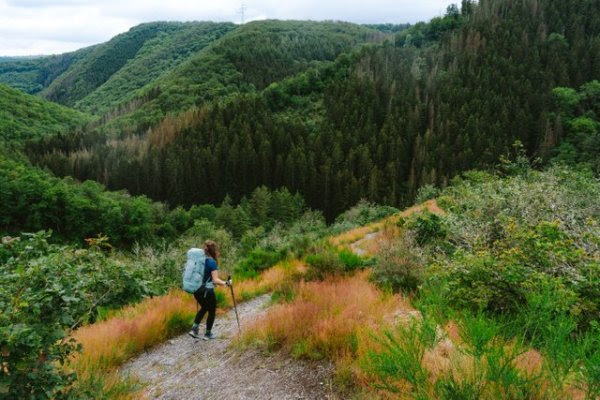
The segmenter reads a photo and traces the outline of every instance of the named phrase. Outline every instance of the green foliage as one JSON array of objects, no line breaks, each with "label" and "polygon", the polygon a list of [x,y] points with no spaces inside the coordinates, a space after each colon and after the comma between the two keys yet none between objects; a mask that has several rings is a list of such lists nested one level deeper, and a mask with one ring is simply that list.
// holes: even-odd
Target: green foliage
[{"label": "green foliage", "polygon": [[58,179],[45,172],[5,158],[0,158],[0,199],[3,204],[12,204],[12,207],[5,207],[0,210],[0,229],[5,232],[35,231],[43,229],[52,229],[58,238],[73,241],[79,241],[102,233],[108,236],[112,243],[130,245],[136,242],[145,242],[153,240],[160,223],[164,221],[164,207],[153,203],[145,197],[131,197],[124,193],[108,192],[99,184],[89,181],[77,185],[72,179]]},{"label": "green foliage", "polygon": [[365,260],[351,251],[346,249],[343,249],[338,252],[338,257],[345,270],[350,271],[358,269],[365,265]]},{"label": "green foliage", "polygon": [[414,320],[407,326],[399,325],[393,330],[384,330],[380,336],[374,338],[381,346],[381,350],[370,350],[361,362],[361,368],[374,377],[370,384],[375,387],[393,393],[400,393],[401,389],[399,385],[402,381],[409,382],[411,393],[415,399],[428,399],[429,374],[422,362],[426,350],[432,347],[436,342],[435,326],[426,321],[420,322]]},{"label": "green foliage", "polygon": [[[532,171],[528,174],[501,179],[490,176],[477,177],[477,181],[461,181],[446,192],[453,197],[452,214],[445,218],[446,240],[460,248],[451,253],[439,252],[438,271],[449,279],[451,300],[457,305],[475,310],[481,309],[498,314],[517,313],[523,304],[537,304],[534,299],[552,288],[554,300],[544,302],[551,304],[555,313],[569,312],[583,328],[596,317],[600,304],[596,301],[597,292],[592,288],[598,285],[598,244],[591,239],[598,236],[597,226],[598,210],[595,198],[600,192],[598,182],[586,172],[580,173],[565,169],[557,168],[541,173]],[[534,323],[536,315],[546,315],[538,310],[532,313],[530,322]],[[445,240],[441,236],[437,242]]]},{"label": "green foliage", "polygon": [[442,239],[447,235],[443,223],[443,218],[430,212],[426,212],[422,214],[419,214],[414,218],[405,223],[405,226],[410,229],[415,233],[415,239],[418,245],[422,245],[435,240]]},{"label": "green foliage", "polygon": [[[236,203],[262,185],[272,189],[284,186],[302,195],[310,207],[322,210],[329,221],[361,199],[398,206],[410,204],[422,185],[446,186],[453,176],[471,168],[489,168],[519,140],[528,159],[536,155],[549,160],[558,145],[564,161],[596,163],[597,135],[590,135],[597,93],[599,41],[598,4],[589,1],[572,8],[569,2],[538,0],[532,3],[501,0],[497,2],[466,2],[449,8],[446,16],[404,30],[396,44],[386,41],[353,49],[358,45],[383,38],[381,33],[351,24],[263,21],[236,27],[139,91],[134,97],[86,134],[30,146],[32,160],[60,174],[99,181],[112,189],[126,188],[132,193],[187,207],[199,203],[220,204],[228,193]],[[554,101],[554,87],[580,87],[581,99],[572,116],[580,118],[573,126],[556,110],[556,104],[573,105],[573,92],[556,90],[560,101]],[[200,182],[197,171],[209,171],[211,178]],[[565,135],[572,126],[575,136]],[[133,141],[128,133],[140,134]],[[207,190],[196,190],[201,183]]]},{"label": "green foliage", "polygon": [[67,70],[75,63],[82,58],[86,56],[93,50],[95,46],[91,46],[76,51],[59,55],[36,57],[20,57],[8,58],[2,57],[0,64],[0,83],[20,90],[30,94],[36,94],[48,86],[55,79]]},{"label": "green foliage", "polygon": [[445,34],[453,32],[463,25],[464,21],[464,17],[459,11],[457,5],[453,4],[447,7],[447,11],[445,17],[436,17],[432,19],[427,23],[420,22],[408,28],[403,30],[396,36],[395,43],[397,47],[409,46],[413,46],[418,48],[437,43]]},{"label": "green foliage", "polygon": [[[422,385],[440,398],[506,398],[527,399],[537,394],[552,398],[564,396],[564,387],[576,379],[590,398],[597,396],[597,374],[592,366],[598,354],[592,348],[597,340],[600,271],[598,261],[600,232],[598,228],[600,184],[590,171],[557,167],[541,172],[533,170],[517,159],[514,166],[506,160],[499,175],[474,171],[454,180],[453,185],[442,192],[445,215],[433,224],[427,214],[413,216],[401,224],[402,235],[396,243],[402,262],[391,263],[385,247],[374,268],[373,279],[384,284],[397,280],[404,283],[396,288],[411,291],[415,286],[406,285],[406,260],[418,259],[421,263],[420,283],[416,286],[419,310],[428,318],[432,317],[441,325],[451,320],[459,324],[462,350],[475,361],[464,370],[454,368],[446,375],[440,377],[433,388]],[[544,369],[538,374],[525,374],[515,366],[515,361],[528,345],[540,350],[544,358]],[[418,234],[427,240],[417,241]],[[541,381],[549,383],[541,389]]]},{"label": "green foliage", "polygon": [[306,279],[313,280],[311,279],[322,280],[337,275],[347,274],[365,266],[365,260],[348,250],[337,251],[333,248],[327,245],[316,249],[305,257],[305,261],[309,268],[306,274]]},{"label": "green foliage", "polygon": [[389,216],[398,212],[399,210],[390,206],[381,206],[367,201],[363,199],[358,201],[355,205],[337,216],[333,225],[332,226],[332,231],[340,233],[349,230],[355,227],[370,224],[368,223],[379,221]]},{"label": "green foliage", "polygon": [[90,121],[91,117],[87,115],[65,107],[45,101],[0,84],[0,141],[21,141],[47,135],[67,132]]},{"label": "green foliage", "polygon": [[[126,104],[149,89],[145,86],[153,85],[155,81],[167,75],[180,65],[197,54],[213,42],[234,28],[234,24],[226,23],[196,22],[170,22],[157,24],[158,33],[145,41],[136,53],[101,85],[85,96],[77,101],[76,108],[95,114],[104,114]],[[104,45],[103,51],[92,54],[89,58],[97,56],[98,61],[113,49],[120,51],[124,44],[116,42],[117,37]],[[74,68],[71,73],[85,76],[86,70],[81,70]],[[132,35],[136,30],[132,30],[124,35]],[[85,68],[93,68],[90,64]]]},{"label": "green foliage", "polygon": [[415,198],[415,204],[419,204],[436,197],[439,195],[439,190],[435,187],[432,185],[428,184],[419,188],[419,189]]},{"label": "green foliage", "polygon": [[[93,112],[105,111],[108,107],[131,98],[131,92],[139,89],[176,65],[179,57],[183,59],[199,50],[216,37],[213,31],[223,28],[218,24],[204,23],[180,23],[158,22],[142,24],[132,28],[128,32],[118,35],[106,43],[96,46],[51,83],[42,93],[45,98],[70,106],[75,106]],[[80,105],[76,103],[89,96],[89,100]]]},{"label": "green foliage", "polygon": [[[192,55],[167,74],[164,74],[140,91],[132,100],[141,99],[144,105],[125,111],[124,115],[108,125],[108,129],[123,127],[137,131],[143,131],[157,123],[169,113],[176,113],[209,101],[241,93],[253,92],[257,89],[263,89],[271,83],[299,73],[316,63],[334,59],[340,54],[351,49],[357,44],[367,42],[372,31],[364,27],[347,23],[269,20],[252,22],[234,28],[231,23],[219,28],[220,38],[212,42],[203,50]],[[156,87],[160,88],[157,96],[148,96]]]},{"label": "green foliage", "polygon": [[410,24],[396,24],[386,23],[384,24],[365,24],[366,27],[385,33],[398,33],[409,28],[410,28]]},{"label": "green foliage", "polygon": [[162,293],[165,289],[161,270],[153,268],[153,263],[127,263],[115,257],[111,257],[98,249],[85,250],[48,244],[49,233],[27,234],[17,238],[4,238],[0,248],[0,338],[2,374],[0,374],[0,388],[4,398],[12,399],[31,398],[62,398],[68,395],[71,383],[75,377],[62,368],[70,355],[79,348],[67,338],[71,330],[84,323],[94,321],[100,308],[115,308],[138,300],[147,295]]},{"label": "green foliage", "polygon": [[378,252],[371,279],[377,284],[390,289],[395,292],[401,291],[411,292],[415,292],[423,282],[425,270],[425,260],[424,255],[420,252],[413,234],[404,231],[401,236],[388,244],[384,245]]},{"label": "green foliage", "polygon": [[75,377],[62,371],[60,367],[77,348],[74,343],[64,339],[67,331],[76,321],[84,311],[86,306],[78,281],[79,277],[75,269],[53,270],[51,260],[43,257],[49,251],[44,235],[30,236],[24,240],[2,241],[2,254],[10,256],[1,264],[0,285],[0,338],[2,374],[0,376],[0,390],[5,398],[11,399],[30,398],[66,398],[68,394],[68,387]]},{"label": "green foliage", "polygon": [[181,206],[169,211],[164,204],[153,202],[144,196],[134,197],[122,192],[110,192],[98,183],[87,181],[80,184],[69,178],[58,179],[46,172],[0,154],[0,201],[14,206],[0,209],[0,232],[13,234],[25,231],[35,231],[43,229],[53,229],[55,239],[82,243],[84,239],[95,237],[101,234],[108,237],[110,243],[124,247],[138,243],[156,243],[161,239],[172,240],[190,228],[198,220],[208,221],[228,230],[238,239],[251,227],[251,217],[255,222],[257,227],[262,226],[269,231],[279,225],[289,227],[300,218],[305,209],[304,201],[298,194],[292,195],[285,188],[271,192],[265,188],[266,220],[258,219],[249,202],[234,207],[228,199],[218,208],[211,205],[194,205],[188,211]]},{"label": "green foliage", "polygon": [[557,132],[552,132],[556,135],[560,135],[564,129],[566,134],[554,152],[554,160],[572,164],[582,163],[590,165],[596,173],[600,172],[600,153],[598,149],[600,149],[600,83],[597,79],[581,86],[579,90],[563,87],[556,87],[552,92],[555,105],[553,115]]},{"label": "green foliage", "polygon": [[306,279],[313,279],[322,280],[330,276],[343,274],[344,270],[344,266],[341,261],[337,253],[331,247],[326,247],[319,249],[315,252],[306,256],[305,261],[308,265],[309,269],[306,275]]},{"label": "green foliage", "polygon": [[254,277],[258,273],[271,267],[286,257],[286,253],[265,250],[258,248],[256,248],[249,253],[247,257],[240,261],[236,266],[235,270],[236,274],[242,277]]},{"label": "green foliage", "polygon": [[208,204],[201,205],[194,205],[190,208],[189,212],[190,214],[190,218],[195,221],[195,220],[204,219],[214,223],[217,217],[217,209],[214,205]]}]

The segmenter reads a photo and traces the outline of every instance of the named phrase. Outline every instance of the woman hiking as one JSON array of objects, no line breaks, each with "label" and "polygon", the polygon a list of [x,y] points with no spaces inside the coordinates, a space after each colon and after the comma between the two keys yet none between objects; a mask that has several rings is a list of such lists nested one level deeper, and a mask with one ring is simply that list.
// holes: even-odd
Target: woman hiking
[{"label": "woman hiking", "polygon": [[207,240],[204,244],[204,251],[206,258],[203,282],[199,289],[194,293],[194,297],[200,305],[200,309],[197,313],[191,330],[188,334],[195,338],[199,338],[199,326],[202,319],[207,312],[206,331],[202,339],[209,340],[216,337],[211,331],[214,323],[216,312],[216,298],[214,290],[215,285],[230,286],[232,281],[227,281],[221,280],[218,276],[218,262],[219,252],[217,244],[211,240]]}]

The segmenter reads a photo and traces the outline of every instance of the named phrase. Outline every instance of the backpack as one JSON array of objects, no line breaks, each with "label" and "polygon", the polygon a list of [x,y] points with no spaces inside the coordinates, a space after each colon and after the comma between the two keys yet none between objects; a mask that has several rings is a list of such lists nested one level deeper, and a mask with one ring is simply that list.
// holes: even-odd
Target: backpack
[{"label": "backpack", "polygon": [[203,284],[206,256],[203,250],[196,248],[192,248],[187,251],[187,260],[184,268],[183,277],[183,290],[189,293],[195,293]]}]

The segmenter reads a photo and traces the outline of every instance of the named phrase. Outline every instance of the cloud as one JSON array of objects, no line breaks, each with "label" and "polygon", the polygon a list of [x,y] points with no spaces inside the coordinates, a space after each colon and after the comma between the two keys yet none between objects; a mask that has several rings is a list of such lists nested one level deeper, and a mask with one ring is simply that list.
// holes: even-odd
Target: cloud
[{"label": "cloud", "polygon": [[[176,20],[183,21],[198,20],[229,21],[240,22],[240,0],[201,0],[197,1],[179,0],[0,0],[0,55],[54,54],[75,49],[105,41],[139,23],[160,20]],[[245,20],[278,19],[341,20],[359,23],[396,23],[415,22],[441,15],[452,0],[374,0],[355,2],[336,0],[292,0],[283,2],[279,0],[246,0]]]}]

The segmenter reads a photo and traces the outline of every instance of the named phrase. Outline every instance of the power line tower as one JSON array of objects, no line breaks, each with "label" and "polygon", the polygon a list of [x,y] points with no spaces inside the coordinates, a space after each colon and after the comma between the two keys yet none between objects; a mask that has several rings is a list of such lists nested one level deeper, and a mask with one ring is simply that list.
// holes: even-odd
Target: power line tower
[{"label": "power line tower", "polygon": [[245,12],[247,8],[245,3],[242,3],[240,9],[239,8],[239,13],[241,17],[241,23],[242,25],[245,24]]}]

